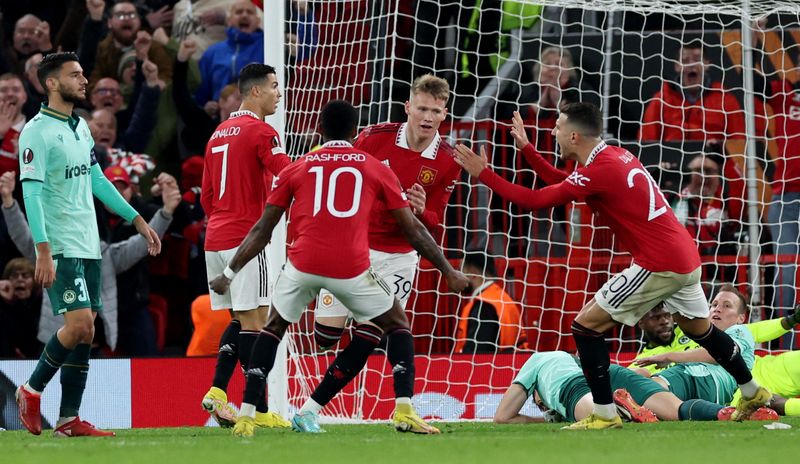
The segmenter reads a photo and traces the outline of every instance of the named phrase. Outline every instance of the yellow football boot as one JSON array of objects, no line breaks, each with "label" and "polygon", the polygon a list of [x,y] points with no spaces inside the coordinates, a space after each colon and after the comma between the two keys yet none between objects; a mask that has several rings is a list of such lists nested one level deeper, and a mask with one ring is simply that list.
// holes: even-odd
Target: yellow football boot
[{"label": "yellow football boot", "polygon": [[256,426],[255,419],[248,416],[239,416],[234,427],[232,432],[234,436],[243,437],[253,437],[255,429]]},{"label": "yellow football boot", "polygon": [[236,422],[236,413],[228,403],[226,392],[216,387],[211,387],[202,400],[201,405],[214,419],[218,423],[220,427],[227,428],[233,427]]},{"label": "yellow football boot", "polygon": [[772,399],[772,395],[765,387],[759,387],[754,397],[749,399],[742,397],[736,407],[736,409],[730,417],[735,421],[741,421],[749,419],[750,416],[761,407],[769,405]]},{"label": "yellow football boot", "polygon": [[622,428],[622,420],[618,415],[612,419],[606,419],[595,414],[592,414],[587,417],[568,426],[562,427],[562,430],[598,430]]},{"label": "yellow football boot", "polygon": [[267,412],[263,413],[259,412],[256,412],[255,417],[255,424],[257,427],[268,428],[291,428],[291,423],[279,415],[273,412]]},{"label": "yellow football boot", "polygon": [[441,433],[439,429],[426,423],[417,413],[414,409],[412,405],[401,404],[397,405],[392,417],[393,424],[396,430],[400,432],[410,432],[420,434],[437,434]]}]

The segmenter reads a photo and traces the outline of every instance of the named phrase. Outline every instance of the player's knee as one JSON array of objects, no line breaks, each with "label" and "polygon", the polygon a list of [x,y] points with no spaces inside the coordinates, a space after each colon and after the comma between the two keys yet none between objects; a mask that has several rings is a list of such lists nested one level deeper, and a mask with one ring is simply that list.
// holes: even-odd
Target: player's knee
[{"label": "player's knee", "polygon": [[571,326],[571,330],[574,335],[580,335],[592,337],[602,337],[603,334],[591,328],[587,327],[582,324],[576,319],[572,321]]},{"label": "player's knee", "polygon": [[319,322],[315,321],[314,326],[314,337],[318,348],[324,350],[328,349],[336,345],[343,335],[344,329],[343,327],[337,327],[320,324]]}]

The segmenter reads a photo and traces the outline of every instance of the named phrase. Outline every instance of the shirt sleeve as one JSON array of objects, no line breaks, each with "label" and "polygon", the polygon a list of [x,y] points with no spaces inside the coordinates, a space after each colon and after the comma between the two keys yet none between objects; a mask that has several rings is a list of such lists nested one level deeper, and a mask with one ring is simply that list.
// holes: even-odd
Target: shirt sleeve
[{"label": "shirt sleeve", "polygon": [[755,361],[755,355],[754,351],[755,347],[755,343],[752,335],[748,329],[743,325],[734,325],[725,331],[734,341],[738,345],[741,354],[749,370],[752,369]]},{"label": "shirt sleeve", "polygon": [[744,325],[747,329],[751,333],[755,343],[761,343],[774,340],[784,335],[790,331],[785,329],[782,324],[782,318],[777,318]]},{"label": "shirt sleeve", "polygon": [[558,184],[549,186],[538,190],[534,190],[508,182],[489,169],[487,168],[480,174],[479,179],[488,187],[503,198],[523,208],[530,210],[534,210],[562,205],[578,199],[579,197],[574,194],[567,186],[567,182],[562,182]]},{"label": "shirt sleeve", "polygon": [[97,163],[93,162],[91,175],[93,195],[107,206],[115,213],[129,222],[132,222],[139,214],[122,196],[117,189],[105,176]]},{"label": "shirt sleeve", "polygon": [[297,165],[292,165],[283,170],[277,175],[273,177],[272,190],[268,198],[267,203],[281,208],[285,210],[288,209],[291,204],[294,195],[293,182],[292,183],[293,173],[297,171],[299,164]]},{"label": "shirt sleeve", "polygon": [[20,181],[31,180],[44,182],[46,175],[46,157],[47,145],[45,140],[40,131],[30,127],[25,130],[23,130],[19,138],[19,151]]},{"label": "shirt sleeve", "polygon": [[287,166],[292,162],[286,153],[285,149],[282,144],[279,136],[275,131],[270,129],[263,132],[259,141],[258,155],[261,162],[273,175],[277,175]]},{"label": "shirt sleeve", "polygon": [[568,176],[569,174],[557,168],[544,159],[541,155],[535,148],[531,142],[521,150],[522,155],[544,182],[549,185],[564,181]]}]

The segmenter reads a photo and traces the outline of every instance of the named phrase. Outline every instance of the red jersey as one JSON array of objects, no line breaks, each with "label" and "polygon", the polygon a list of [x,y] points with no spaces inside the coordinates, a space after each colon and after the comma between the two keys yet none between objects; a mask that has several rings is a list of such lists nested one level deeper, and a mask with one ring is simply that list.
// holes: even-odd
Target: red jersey
[{"label": "red jersey", "polygon": [[609,226],[624,249],[632,255],[635,263],[651,272],[673,272],[687,275],[701,265],[696,244],[686,229],[680,224],[655,181],[635,156],[621,147],[610,146],[602,141],[590,155],[586,164],[568,175],[550,164],[529,145],[522,152],[545,182],[555,184],[536,191],[507,182],[487,168],[481,173],[480,180],[503,197],[525,208],[534,210],[564,204],[570,201],[585,201],[602,223]]},{"label": "red jersey", "polygon": [[381,202],[388,211],[409,207],[396,176],[386,166],[373,157],[343,141],[333,141],[325,144],[321,148],[307,154],[285,169],[275,179],[268,203],[289,210],[289,222],[293,224],[294,238],[288,249],[288,258],[296,268],[305,273],[340,279],[354,278],[370,267],[368,236],[370,219],[376,203]]},{"label": "red jersey", "polygon": [[[361,132],[355,143],[355,147],[368,153],[390,167],[397,176],[404,191],[409,189],[416,183],[422,186],[426,193],[426,203],[425,210],[419,219],[426,226],[437,241],[441,236],[444,211],[454,187],[460,176],[461,168],[455,162],[452,147],[437,134],[431,144],[421,153],[408,148],[406,123],[388,123],[368,127]],[[399,229],[394,219],[386,209],[384,205],[378,202],[371,220],[369,232],[369,245],[371,249],[391,253],[405,253],[413,250]]]},{"label": "red jersey", "polygon": [[209,251],[220,251],[237,247],[260,217],[266,202],[273,173],[277,175],[290,161],[281,144],[277,132],[253,113],[248,111],[238,111],[231,114],[230,118],[219,125],[208,142],[205,155],[202,184],[201,203],[209,219],[206,234],[205,249]]},{"label": "red jersey", "polygon": [[791,82],[783,80],[771,81],[771,96],[768,101],[774,113],[775,123],[775,136],[778,147],[778,155],[775,165],[775,181],[772,185],[773,193],[790,192],[800,192],[800,90],[792,88]]}]

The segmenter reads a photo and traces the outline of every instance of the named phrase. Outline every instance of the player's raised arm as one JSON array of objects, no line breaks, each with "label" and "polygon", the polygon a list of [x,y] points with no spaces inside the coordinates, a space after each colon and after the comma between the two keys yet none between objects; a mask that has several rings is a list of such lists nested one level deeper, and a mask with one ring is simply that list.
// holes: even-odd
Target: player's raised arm
[{"label": "player's raised arm", "polygon": [[224,294],[227,290],[234,275],[246,264],[266,247],[270,240],[273,230],[278,223],[285,210],[283,208],[270,204],[268,204],[259,220],[251,229],[238,249],[236,253],[228,266],[221,275],[216,276],[209,284],[212,290],[219,294]]},{"label": "player's raised arm", "polygon": [[457,144],[456,149],[456,160],[471,176],[476,177],[489,188],[505,199],[525,209],[533,210],[561,205],[578,199],[574,194],[564,187],[563,183],[552,185],[536,191],[511,183],[501,178],[488,167],[488,161],[484,147],[480,148],[481,153],[480,157],[463,144]]},{"label": "player's raised arm", "polygon": [[544,182],[550,185],[555,184],[564,180],[568,177],[568,173],[562,171],[555,167],[542,157],[528,138],[525,129],[523,120],[519,112],[514,111],[512,121],[512,128],[510,132],[523,156]]},{"label": "player's raised arm", "polygon": [[433,263],[436,268],[442,272],[446,279],[449,287],[456,292],[462,291],[469,283],[468,279],[459,271],[455,270],[444,256],[441,251],[424,225],[416,218],[408,207],[397,209],[391,211],[392,216],[394,217],[409,243],[424,257]]}]

